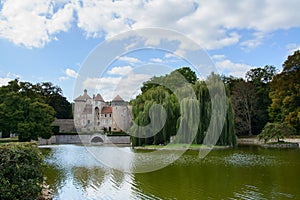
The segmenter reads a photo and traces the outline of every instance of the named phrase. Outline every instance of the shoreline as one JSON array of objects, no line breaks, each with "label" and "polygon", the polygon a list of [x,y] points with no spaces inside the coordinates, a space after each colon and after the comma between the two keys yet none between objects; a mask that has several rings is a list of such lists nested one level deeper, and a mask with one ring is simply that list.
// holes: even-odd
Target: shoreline
[{"label": "shoreline", "polygon": [[[253,137],[251,138],[237,138],[237,144],[240,145],[240,144],[243,145],[263,145],[265,144],[262,139],[261,142],[257,137]],[[284,142],[297,143],[300,145],[300,138],[287,138],[283,139]],[[276,142],[276,140],[270,140],[270,142]]]},{"label": "shoreline", "polygon": [[222,150],[232,148],[231,146],[211,146],[199,145],[195,146],[191,145],[187,145],[187,144],[180,146],[182,144],[173,144],[175,145],[167,146],[153,145],[145,146],[141,146],[131,147],[135,150],[179,150],[177,151],[184,150],[198,150],[196,151],[203,150]]}]

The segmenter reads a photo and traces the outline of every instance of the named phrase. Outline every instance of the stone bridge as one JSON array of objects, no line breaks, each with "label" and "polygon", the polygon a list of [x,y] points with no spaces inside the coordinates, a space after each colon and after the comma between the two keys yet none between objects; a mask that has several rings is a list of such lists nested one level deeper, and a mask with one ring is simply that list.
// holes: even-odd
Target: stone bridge
[{"label": "stone bridge", "polygon": [[109,136],[101,134],[88,134],[86,135],[57,135],[53,136],[49,139],[45,139],[39,138],[38,141],[38,145],[58,144],[107,144],[126,145],[130,146],[130,136]]}]

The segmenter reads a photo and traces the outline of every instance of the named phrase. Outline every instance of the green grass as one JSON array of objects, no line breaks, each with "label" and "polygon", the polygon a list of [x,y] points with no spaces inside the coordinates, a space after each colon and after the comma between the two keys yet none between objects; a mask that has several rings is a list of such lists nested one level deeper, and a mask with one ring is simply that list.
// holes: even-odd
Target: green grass
[{"label": "green grass", "polygon": [[290,144],[293,142],[278,141],[280,142],[277,141],[275,142],[269,142],[265,144]]},{"label": "green grass", "polygon": [[0,138],[0,145],[3,144],[11,142],[18,142],[18,137],[14,137],[12,138]]}]

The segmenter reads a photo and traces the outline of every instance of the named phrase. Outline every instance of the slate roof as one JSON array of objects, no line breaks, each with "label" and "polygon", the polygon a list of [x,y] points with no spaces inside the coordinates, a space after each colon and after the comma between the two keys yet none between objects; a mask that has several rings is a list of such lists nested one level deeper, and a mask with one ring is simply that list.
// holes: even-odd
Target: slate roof
[{"label": "slate roof", "polygon": [[94,98],[95,101],[100,101],[104,102],[104,100],[100,94],[97,94]]},{"label": "slate roof", "polygon": [[87,94],[87,90],[84,90],[84,94],[79,96],[80,97],[75,98],[74,101],[88,101],[86,100],[90,99],[92,98]]},{"label": "slate roof", "polygon": [[111,101],[114,102],[124,102],[124,100],[118,95]]}]

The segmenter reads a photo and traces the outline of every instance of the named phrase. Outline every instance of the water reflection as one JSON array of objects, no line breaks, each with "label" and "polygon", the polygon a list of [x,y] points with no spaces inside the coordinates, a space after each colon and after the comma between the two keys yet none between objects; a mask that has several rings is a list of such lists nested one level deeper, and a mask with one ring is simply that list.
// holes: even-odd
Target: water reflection
[{"label": "water reflection", "polygon": [[[41,149],[46,157],[45,159],[48,165],[46,169],[47,181],[55,191],[54,199],[300,199],[300,150],[281,150],[251,149],[231,149],[219,151],[212,151],[208,156],[203,159],[199,158],[197,151],[188,151],[175,162],[167,167],[150,173],[126,173],[111,169],[100,162],[82,146],[70,145],[61,145],[57,146],[51,146]],[[89,150],[94,151],[95,155],[105,157],[115,162],[119,162],[120,166],[130,167],[134,166],[135,159],[121,158],[109,147],[96,147],[90,146]],[[161,151],[161,156],[168,159],[172,154]],[[126,147],[122,151],[134,153],[130,148]],[[155,160],[147,160],[149,157],[144,158],[149,162],[155,162]]]},{"label": "water reflection", "polygon": [[[127,167],[130,165],[130,160],[116,159],[117,156],[113,157],[112,147],[96,147],[90,146],[87,150],[84,146],[70,145],[54,145],[52,146],[44,146],[40,148],[44,154],[47,165],[45,172],[46,172],[47,182],[54,191],[54,199],[132,199],[136,199],[147,198],[144,194],[140,192],[135,182],[133,174],[129,173],[126,173],[109,168],[94,157],[95,155],[100,156],[106,156],[107,158],[111,157],[111,160],[117,161],[118,160],[121,166],[123,165]],[[146,199],[158,199],[152,195]],[[131,148],[124,148],[123,151],[131,151]],[[93,150],[94,154],[88,152]]]}]

